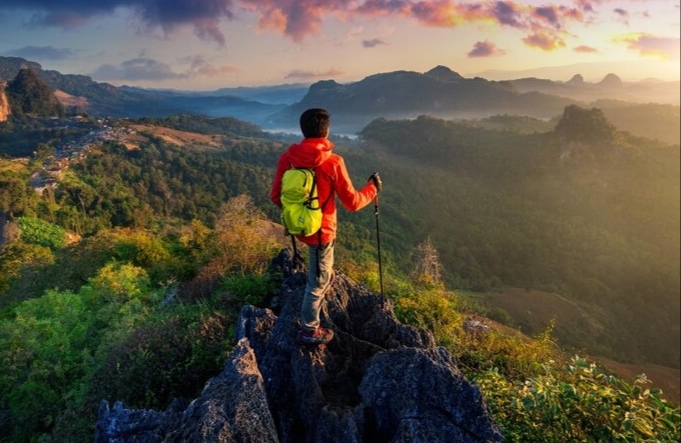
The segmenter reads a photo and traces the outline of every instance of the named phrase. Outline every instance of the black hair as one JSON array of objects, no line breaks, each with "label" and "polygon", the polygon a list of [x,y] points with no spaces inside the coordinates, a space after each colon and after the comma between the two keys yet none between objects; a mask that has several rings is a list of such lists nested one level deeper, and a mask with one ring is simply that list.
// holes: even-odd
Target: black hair
[{"label": "black hair", "polygon": [[329,112],[321,108],[312,108],[303,112],[300,117],[300,124],[301,130],[305,138],[321,138],[326,136],[330,125],[330,116]]}]

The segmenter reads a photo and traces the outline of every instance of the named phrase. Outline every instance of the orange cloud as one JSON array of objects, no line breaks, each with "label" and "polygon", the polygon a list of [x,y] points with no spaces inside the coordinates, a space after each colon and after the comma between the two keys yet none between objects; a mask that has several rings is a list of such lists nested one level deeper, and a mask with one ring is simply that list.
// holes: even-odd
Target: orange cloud
[{"label": "orange cloud", "polygon": [[[415,20],[426,26],[453,27],[468,23],[484,22],[512,28],[523,29],[544,35],[563,30],[570,21],[585,21],[585,15],[593,10],[591,4],[601,0],[577,0],[572,7],[550,5],[539,7],[511,0],[490,0],[474,3],[467,3],[457,0],[370,0],[349,2],[345,0],[240,0],[240,4],[248,10],[255,11],[259,16],[259,27],[280,32],[296,41],[300,41],[319,32],[325,15],[381,17],[400,17]],[[554,35],[553,40],[560,41],[560,35]]]},{"label": "orange cloud", "polygon": [[[470,23],[487,23],[502,27],[509,27],[533,33],[527,40],[531,42],[538,38],[559,41],[571,22],[588,22],[594,12],[594,5],[603,5],[614,0],[571,0],[570,6],[563,6],[559,0],[546,0],[539,7],[521,0],[174,0],[49,0],[2,0],[4,7],[36,11],[30,23],[34,26],[59,26],[66,29],[79,25],[92,18],[110,14],[120,7],[131,8],[139,19],[150,28],[159,27],[169,34],[179,27],[193,26],[195,34],[202,39],[225,45],[225,38],[221,31],[221,21],[235,19],[239,10],[251,11],[258,16],[258,28],[272,30],[298,42],[321,32],[324,19],[329,16],[342,17],[397,17],[415,21],[425,26],[452,27]],[[626,11],[617,8],[614,13],[626,18]]]},{"label": "orange cloud", "polygon": [[620,36],[615,38],[616,43],[622,43],[627,46],[630,50],[636,51],[643,56],[655,57],[665,60],[672,60],[679,59],[679,55],[681,46],[679,38],[658,37],[647,33],[635,33]]},{"label": "orange cloud", "polygon": [[581,45],[574,48],[573,49],[574,52],[583,53],[597,53],[598,51],[597,49],[589,46],[583,45]]},{"label": "orange cloud", "polygon": [[318,34],[321,28],[322,18],[325,13],[343,12],[346,7],[346,3],[340,0],[332,0],[324,2],[313,0],[240,0],[244,9],[258,12],[258,26],[262,29],[273,29],[291,38],[295,41],[302,41],[308,36]]},{"label": "orange cloud", "polygon": [[474,20],[482,18],[479,14],[479,10],[456,4],[449,0],[433,0],[429,1],[420,1],[415,3],[408,8],[404,10],[403,15],[414,18],[423,24],[429,26],[448,27],[452,27],[470,20]]},{"label": "orange cloud", "polygon": [[561,47],[565,47],[566,45],[564,41],[559,37],[553,34],[549,33],[540,32],[536,32],[529,35],[521,40],[528,46],[540,49],[547,52],[555,50]]}]

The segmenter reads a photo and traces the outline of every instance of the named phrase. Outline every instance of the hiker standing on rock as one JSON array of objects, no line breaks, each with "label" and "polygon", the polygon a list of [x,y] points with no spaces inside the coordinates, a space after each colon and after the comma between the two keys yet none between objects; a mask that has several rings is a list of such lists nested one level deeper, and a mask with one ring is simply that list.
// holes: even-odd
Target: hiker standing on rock
[{"label": "hiker standing on rock", "polygon": [[356,211],[368,205],[383,187],[378,173],[372,174],[364,187],[358,191],[354,188],[342,157],[332,152],[334,145],[329,139],[330,115],[326,110],[319,108],[305,110],[300,117],[300,126],[304,139],[299,143],[293,144],[280,156],[270,195],[271,200],[282,209],[282,177],[287,170],[304,168],[313,170],[316,182],[317,202],[322,214],[320,230],[308,235],[296,235],[297,239],[307,245],[309,250],[307,282],[301,310],[302,323],[297,337],[300,342],[308,344],[319,344],[328,343],[333,337],[333,331],[320,326],[320,312],[325,293],[333,281],[334,248],[337,226],[336,194],[347,211]]}]

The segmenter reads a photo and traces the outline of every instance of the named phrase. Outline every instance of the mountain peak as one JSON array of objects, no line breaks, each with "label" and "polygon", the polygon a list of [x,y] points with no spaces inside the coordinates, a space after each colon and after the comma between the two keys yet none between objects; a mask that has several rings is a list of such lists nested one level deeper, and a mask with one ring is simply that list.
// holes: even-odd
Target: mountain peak
[{"label": "mountain peak", "polygon": [[39,116],[60,116],[64,114],[64,109],[53,91],[30,66],[22,66],[14,79],[6,87],[7,96],[10,106],[11,112],[19,114],[27,114]]},{"label": "mountain peak", "polygon": [[183,441],[222,441],[218,436],[239,435],[246,441],[290,443],[305,441],[312,442],[413,441],[414,435],[439,436],[439,441],[496,442],[503,440],[478,387],[464,378],[453,356],[443,348],[436,346],[434,337],[428,331],[401,324],[395,317],[391,300],[383,302],[378,294],[371,293],[338,272],[328,293],[323,323],[337,332],[330,344],[313,347],[296,344],[297,323],[306,281],[304,268],[292,259],[292,250],[286,249],[274,260],[274,266],[285,276],[278,299],[282,305],[272,310],[247,305],[242,308],[236,331],[237,346],[226,362],[222,372],[207,382],[199,398],[187,405],[175,403],[166,412],[127,409],[118,401],[111,410],[105,400],[100,407],[94,442],[127,441],[147,442],[174,441],[173,437],[182,436]]},{"label": "mountain peak", "polygon": [[556,126],[554,131],[561,141],[565,144],[575,143],[582,144],[586,143],[595,146],[603,147],[603,145],[613,141],[616,137],[617,129],[606,118],[602,110],[595,108],[587,109],[574,105],[566,106],[562,117]]},{"label": "mountain peak", "polygon": [[461,75],[453,71],[449,68],[443,65],[439,65],[425,73],[426,76],[433,77],[443,81],[455,81],[465,79]]},{"label": "mountain peak", "polygon": [[565,84],[576,85],[583,85],[584,83],[584,79],[582,75],[580,74],[576,74]]},{"label": "mountain peak", "polygon": [[609,73],[598,83],[600,86],[611,87],[621,87],[623,83],[620,77],[615,74],[611,73]]}]

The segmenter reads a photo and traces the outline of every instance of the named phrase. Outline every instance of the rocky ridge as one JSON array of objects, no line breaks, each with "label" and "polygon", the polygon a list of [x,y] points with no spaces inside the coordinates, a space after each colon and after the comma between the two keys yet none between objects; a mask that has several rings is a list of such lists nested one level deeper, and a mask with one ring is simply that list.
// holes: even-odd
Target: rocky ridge
[{"label": "rocky ridge", "polygon": [[0,79],[0,122],[3,122],[7,120],[10,114],[10,110],[9,101],[5,92],[5,83]]},{"label": "rocky ridge", "polygon": [[95,443],[114,442],[332,442],[337,443],[384,442],[441,442],[458,443],[497,442],[503,439],[478,388],[462,375],[453,356],[445,349],[437,346],[433,337],[428,331],[401,324],[395,317],[392,303],[338,273],[329,292],[322,315],[322,325],[332,328],[336,334],[331,344],[314,347],[298,345],[295,340],[299,310],[305,285],[305,274],[302,264],[292,265],[290,250],[284,250],[273,264],[284,276],[280,291],[269,309],[243,306],[237,328],[238,344],[226,361],[222,372],[207,382],[199,397],[189,403],[177,400],[165,411],[127,409],[120,401],[111,406],[107,400],[102,401],[96,426]]}]

